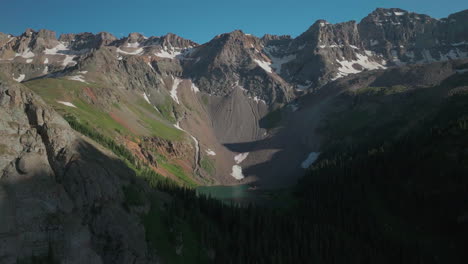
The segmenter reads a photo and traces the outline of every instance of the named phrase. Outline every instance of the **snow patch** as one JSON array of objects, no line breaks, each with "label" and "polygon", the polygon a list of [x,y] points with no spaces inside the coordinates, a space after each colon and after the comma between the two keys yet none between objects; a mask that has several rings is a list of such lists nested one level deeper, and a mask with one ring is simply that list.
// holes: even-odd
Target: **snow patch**
[{"label": "snow patch", "polygon": [[170,92],[170,95],[174,101],[178,104],[180,104],[177,94],[177,90],[178,86],[181,82],[182,80],[173,77],[173,83],[172,88]]},{"label": "snow patch", "polygon": [[147,62],[147,64],[154,72],[155,70],[150,62]]},{"label": "snow patch", "polygon": [[69,55],[65,55],[65,58],[62,63],[63,66],[68,66],[66,65],[72,64],[72,66],[77,64],[77,62],[73,61],[73,60],[75,56]]},{"label": "snow patch", "polygon": [[17,53],[16,52],[15,57],[21,56],[20,57],[26,58],[26,59],[34,57],[36,55],[32,52],[31,52],[29,48],[27,49],[21,53]]},{"label": "snow patch", "polygon": [[70,49],[63,44],[65,43],[59,43],[58,45],[53,48],[49,49],[45,49],[44,53],[50,55],[61,55],[69,53]]},{"label": "snow patch", "polygon": [[275,72],[280,73],[282,65],[296,59],[296,55],[289,55],[281,57],[276,57],[271,54],[271,48],[265,48],[265,51],[266,53],[269,57],[272,62],[270,65],[275,71]]},{"label": "snow patch", "polygon": [[17,82],[22,82],[25,78],[25,74],[20,74],[18,78],[14,78],[13,76],[13,79]]},{"label": "snow patch", "polygon": [[249,154],[249,152],[244,152],[246,153],[240,153],[235,156],[234,159],[237,165],[238,164],[239,164],[246,159]]},{"label": "snow patch", "polygon": [[369,50],[364,50],[364,51],[367,56],[373,56],[374,54],[374,52]]},{"label": "snow patch", "polygon": [[301,168],[306,169],[310,167],[317,159],[318,158],[320,153],[318,152],[311,152],[308,156],[301,164]]},{"label": "snow patch", "polygon": [[357,53],[356,56],[357,56],[357,60],[350,60],[352,61],[344,60],[340,61],[339,59],[335,60],[341,65],[338,69],[338,75],[331,79],[334,80],[346,76],[350,74],[355,74],[361,72],[362,70],[354,68],[353,65],[356,64],[360,65],[363,68],[368,70],[385,69],[386,67],[374,61],[371,61],[368,56]]},{"label": "snow patch", "polygon": [[216,154],[213,150],[209,149],[208,149],[204,151],[208,154],[207,155],[211,156],[215,156]]},{"label": "snow patch", "polygon": [[136,42],[134,43],[127,43],[126,47],[133,48],[138,48],[140,45],[140,43]]},{"label": "snow patch", "polygon": [[232,176],[237,180],[242,180],[244,177],[242,170],[242,167],[238,165],[234,165],[232,168],[231,176]]},{"label": "snow patch", "polygon": [[27,63],[29,64],[30,63],[34,60],[32,59],[27,59],[26,62]]},{"label": "snow patch", "polygon": [[49,62],[48,58],[46,58],[43,63],[44,64],[48,64]]},{"label": "snow patch", "polygon": [[267,72],[270,73],[272,73],[272,68],[270,66],[271,64],[267,62],[260,60],[254,59],[255,63]]},{"label": "snow patch", "polygon": [[80,75],[73,75],[75,76],[71,76],[67,77],[67,79],[81,82],[86,83],[87,83],[84,78],[84,76]]},{"label": "snow patch", "polygon": [[374,46],[379,44],[379,41],[377,40],[372,40],[371,38],[370,43],[371,44],[369,45]]},{"label": "snow patch", "polygon": [[192,82],[191,84],[191,88],[193,92],[197,93],[200,92],[199,88]]},{"label": "snow patch", "polygon": [[170,50],[167,49],[167,47],[163,47],[165,48],[159,51],[160,52],[154,53],[154,54],[159,57],[166,58],[174,59],[179,55],[182,53],[180,51],[176,51],[172,46]]},{"label": "snow patch", "polygon": [[48,66],[46,65],[42,72],[42,74],[47,74],[48,72]]},{"label": "snow patch", "polygon": [[397,16],[402,16],[407,12],[395,12],[393,13]]},{"label": "snow patch", "polygon": [[151,104],[151,103],[146,93],[143,93],[143,96],[146,101],[150,104]]},{"label": "snow patch", "polygon": [[261,99],[256,96],[252,97],[254,98],[250,98],[252,99],[257,103],[261,103],[259,102],[266,104],[266,102],[265,101]]},{"label": "snow patch", "polygon": [[56,102],[70,107],[77,108],[75,105],[69,102],[63,101],[58,101]]},{"label": "snow patch", "polygon": [[144,52],[143,48],[140,48],[134,51],[130,52],[124,51],[119,48],[117,48],[117,52],[120,53],[128,55],[139,55]]}]

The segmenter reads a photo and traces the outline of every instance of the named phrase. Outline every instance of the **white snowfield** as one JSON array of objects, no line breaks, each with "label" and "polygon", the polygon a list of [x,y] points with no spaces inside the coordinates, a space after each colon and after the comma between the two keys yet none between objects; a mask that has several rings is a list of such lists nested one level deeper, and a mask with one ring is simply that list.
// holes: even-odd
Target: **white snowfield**
[{"label": "white snowfield", "polygon": [[164,48],[161,50],[153,54],[159,57],[166,58],[168,58],[173,59],[182,54],[181,51],[176,51],[173,46],[168,49],[165,45]]},{"label": "white snowfield", "polygon": [[63,66],[68,66],[70,64],[75,65],[78,63],[74,61],[73,60],[75,56],[71,55],[64,55],[66,56],[62,63]]},{"label": "white snowfield", "polygon": [[147,62],[147,64],[154,72],[155,70],[151,63],[149,62]]},{"label": "white snowfield", "polygon": [[237,164],[239,164],[246,159],[249,154],[249,152],[244,152],[246,153],[240,153],[235,156],[234,159]]},{"label": "white snowfield", "polygon": [[242,167],[238,165],[234,165],[232,168],[231,176],[232,176],[237,180],[242,180],[244,177],[242,170]]},{"label": "white snowfield", "polygon": [[271,64],[267,62],[262,60],[254,59],[254,62],[263,69],[267,72],[270,73],[272,73],[272,69],[270,65]]},{"label": "white snowfield", "polygon": [[207,155],[211,156],[215,156],[216,154],[213,150],[209,149],[208,149],[204,151],[208,154]]},{"label": "white snowfield", "polygon": [[266,104],[265,100],[263,100],[259,98],[256,96],[252,97],[254,98],[250,98],[252,99],[257,103],[262,103]]},{"label": "white snowfield", "polygon": [[337,59],[336,61],[340,64],[337,75],[331,80],[335,80],[342,77],[346,76],[350,74],[355,74],[363,71],[353,67],[354,63],[359,65],[364,69],[370,70],[381,69],[386,69],[386,67],[379,63],[374,61],[371,61],[368,56],[357,53],[356,56],[357,56],[357,60],[353,60],[349,61],[347,60],[343,60],[341,61]]},{"label": "white snowfield", "polygon": [[[231,176],[233,176],[236,180],[240,180],[246,177],[243,175],[242,168],[242,167],[238,165],[235,165],[232,168]],[[244,152],[246,153],[240,153],[236,155],[235,155],[234,159],[236,163],[237,164],[239,164],[246,159],[249,154],[249,152]]]},{"label": "white snowfield", "polygon": [[295,59],[296,59],[296,55],[286,55],[288,56],[281,57],[277,57],[271,56],[270,58],[272,61],[271,67],[278,73],[281,73],[281,69],[283,64],[287,63]]},{"label": "white snowfield", "polygon": [[310,167],[310,165],[311,165],[316,161],[320,154],[319,152],[311,152],[306,159],[301,164],[301,168],[306,169]]},{"label": "white snowfield", "polygon": [[44,53],[48,55],[63,55],[69,53],[69,51],[70,51],[68,47],[66,47],[64,43],[59,43],[58,45],[53,48],[49,49],[45,49]]},{"label": "white snowfield", "polygon": [[272,55],[272,51],[276,51],[276,47],[266,47],[264,50],[272,62],[270,65],[270,67],[274,69],[276,73],[281,73],[281,69],[283,64],[287,63],[297,58],[295,54],[283,56],[284,57],[276,57]]},{"label": "white snowfield", "polygon": [[83,75],[75,75],[73,76],[68,76],[67,79],[81,82],[86,83],[87,83],[86,80],[85,80]]},{"label": "white snowfield", "polygon": [[32,51],[31,52],[29,48],[27,49],[21,53],[16,53],[15,56],[16,57],[20,56],[21,57],[28,59],[34,57],[35,55]]},{"label": "white snowfield", "polygon": [[127,47],[132,48],[138,48],[140,45],[140,43],[136,42],[134,43],[127,43]]},{"label": "white snowfield", "polygon": [[70,107],[77,108],[75,105],[69,102],[63,101],[58,101],[56,102]]},{"label": "white snowfield", "polygon": [[183,81],[178,78],[171,77],[173,78],[173,83],[172,88],[170,92],[170,95],[174,101],[178,104],[180,104],[177,94],[177,89],[179,84]]},{"label": "white snowfield", "polygon": [[144,49],[142,48],[140,48],[134,51],[130,52],[124,51],[119,48],[117,48],[117,52],[122,54],[129,55],[141,55],[139,54],[143,53]]},{"label": "white snowfield", "polygon": [[20,74],[18,78],[14,78],[13,76],[13,79],[17,82],[22,82],[25,78],[25,74]]},{"label": "white snowfield", "polygon": [[151,104],[151,103],[146,93],[143,93],[143,96],[146,101],[150,104]]},{"label": "white snowfield", "polygon": [[[44,53],[47,55],[64,55],[65,57],[62,63],[62,66],[66,66],[71,65],[73,66],[77,64],[78,63],[73,60],[75,57],[74,55],[70,55],[71,53],[70,49],[63,43],[62,42],[53,48],[49,49],[45,49]],[[43,62],[48,64],[48,60],[47,58],[47,62]]]},{"label": "white snowfield", "polygon": [[193,92],[197,93],[200,92],[199,88],[192,82],[191,84],[191,88]]}]

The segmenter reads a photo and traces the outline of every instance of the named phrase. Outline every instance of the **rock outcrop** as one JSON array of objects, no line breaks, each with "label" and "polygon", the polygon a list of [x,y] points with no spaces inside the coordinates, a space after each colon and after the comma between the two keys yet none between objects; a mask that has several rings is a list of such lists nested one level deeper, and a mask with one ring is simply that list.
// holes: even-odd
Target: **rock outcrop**
[{"label": "rock outcrop", "polygon": [[124,197],[122,188],[134,180],[135,174],[119,160],[90,140],[79,135],[70,128],[67,122],[22,85],[9,82],[2,78],[0,82],[0,245],[0,258],[2,263],[16,263],[20,260],[30,264],[33,260],[54,261],[62,263],[152,263],[157,262],[148,254],[144,230],[139,222],[139,218],[123,208]]}]

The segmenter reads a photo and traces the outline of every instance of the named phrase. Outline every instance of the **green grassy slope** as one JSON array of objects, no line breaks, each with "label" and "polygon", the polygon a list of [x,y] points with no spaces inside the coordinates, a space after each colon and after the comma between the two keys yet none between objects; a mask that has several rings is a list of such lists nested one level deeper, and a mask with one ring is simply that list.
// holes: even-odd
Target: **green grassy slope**
[{"label": "green grassy slope", "polygon": [[[125,93],[126,98],[118,102],[111,102],[107,105],[100,103],[93,103],[85,91],[85,88],[91,89],[100,101],[107,101],[106,89],[96,84],[90,84],[63,79],[40,79],[31,81],[24,84],[41,96],[44,100],[62,114],[67,114],[75,116],[81,122],[85,123],[97,129],[107,136],[116,136],[116,133],[125,136],[140,136],[142,135],[155,136],[170,140],[181,140],[183,137],[183,132],[175,128],[167,121],[163,120],[161,114],[142,98],[129,98]],[[132,118],[136,120],[140,127],[134,127],[126,126],[113,118],[109,113],[115,110],[117,114],[122,111],[125,112],[126,118]],[[71,107],[58,103],[58,101],[70,102],[76,106],[76,108]],[[118,95],[116,91],[114,91]]]}]

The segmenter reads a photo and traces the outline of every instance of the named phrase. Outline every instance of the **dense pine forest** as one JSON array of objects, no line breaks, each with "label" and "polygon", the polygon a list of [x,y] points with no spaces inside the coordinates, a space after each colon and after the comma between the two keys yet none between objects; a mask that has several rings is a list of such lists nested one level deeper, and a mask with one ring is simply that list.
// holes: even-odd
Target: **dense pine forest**
[{"label": "dense pine forest", "polygon": [[[126,190],[128,211],[144,205],[151,207],[148,214],[142,214],[142,220],[147,230],[147,238],[154,249],[167,263],[186,263],[188,257],[192,263],[466,263],[468,256],[464,248],[468,242],[468,200],[466,196],[468,189],[468,95],[457,95],[450,98],[429,118],[424,119],[416,128],[396,140],[383,142],[365,150],[328,152],[317,162],[291,191],[296,202],[288,208],[275,208],[256,205],[228,205],[217,200],[197,195],[194,190],[180,187],[163,180],[153,181],[152,188],[145,192],[137,191],[138,185],[131,186]],[[143,170],[141,175],[150,180],[159,177],[148,170]],[[179,249],[172,253],[174,247]]]},{"label": "dense pine forest", "polygon": [[[289,199],[288,206],[279,207],[262,203],[242,204],[231,204],[197,194],[193,188],[185,188],[162,176],[140,163],[122,146],[71,117],[65,117],[74,129],[100,143],[111,150],[135,171],[135,180],[123,190],[126,198],[124,208],[138,212],[146,231],[146,238],[157,256],[166,263],[467,263],[468,257],[465,247],[468,243],[468,177],[468,95],[461,93],[448,96],[443,103],[432,109],[405,133],[392,137],[385,134],[375,136],[365,144],[361,141],[358,149],[342,142],[331,144],[295,187],[279,193],[275,199]],[[356,95],[356,100],[369,101],[374,95]]]}]

